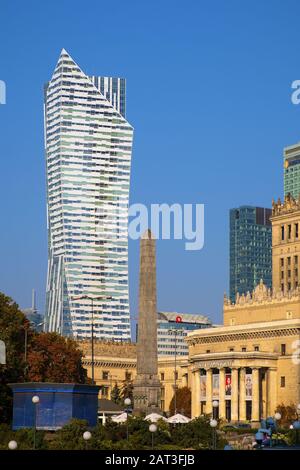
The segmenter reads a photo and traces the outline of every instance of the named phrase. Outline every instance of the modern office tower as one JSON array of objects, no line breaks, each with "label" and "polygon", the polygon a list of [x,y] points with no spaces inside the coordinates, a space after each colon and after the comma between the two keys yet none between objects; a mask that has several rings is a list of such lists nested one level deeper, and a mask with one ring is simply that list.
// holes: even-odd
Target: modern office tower
[{"label": "modern office tower", "polygon": [[272,234],[270,218],[272,209],[248,206],[242,206],[230,210],[230,300],[234,302],[237,294],[246,294],[254,289],[261,279],[267,287],[271,287],[272,283],[272,254],[271,250],[272,238]]},{"label": "modern office tower", "polygon": [[212,327],[212,324],[208,317],[198,314],[191,314],[171,312],[158,312],[157,325],[157,338],[158,356],[174,356],[176,352],[177,356],[188,356],[188,345],[185,339],[188,333],[197,329]]},{"label": "modern office tower", "polygon": [[46,313],[46,331],[54,331],[80,339],[89,338],[93,326],[95,338],[130,341],[130,326],[128,280],[128,207],[133,129],[125,117],[125,79],[89,76],[83,72],[66,51],[62,50],[52,78],[45,88],[45,136],[47,183],[48,238],[49,250]]},{"label": "modern office tower", "polygon": [[283,154],[284,160],[284,195],[290,193],[293,197],[297,199],[300,193],[300,143],[294,145],[286,147],[285,146]]}]

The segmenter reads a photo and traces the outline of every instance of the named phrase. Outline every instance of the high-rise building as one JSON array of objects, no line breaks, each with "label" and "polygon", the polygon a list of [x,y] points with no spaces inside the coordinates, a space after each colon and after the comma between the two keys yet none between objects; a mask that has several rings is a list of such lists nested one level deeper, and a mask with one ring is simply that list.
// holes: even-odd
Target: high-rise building
[{"label": "high-rise building", "polygon": [[51,80],[45,87],[45,136],[47,183],[48,242],[49,250],[46,313],[46,331],[54,331],[80,339],[88,338],[91,334],[92,316],[95,337],[99,338],[125,341],[130,340],[130,326],[128,280],[128,207],[133,129],[125,117],[125,79],[89,76],[83,72],[66,51],[62,50]]},{"label": "high-rise building", "polygon": [[300,193],[300,143],[294,145],[286,147],[285,146],[283,154],[284,160],[284,195],[291,194],[294,198],[298,198]]},{"label": "high-rise building", "polygon": [[248,206],[243,206],[230,210],[230,300],[234,302],[237,294],[247,294],[247,292],[251,292],[262,278],[267,287],[271,287],[272,283],[272,254],[271,250],[272,240],[272,233],[270,219],[272,209]]},{"label": "high-rise building", "polygon": [[174,356],[176,352],[177,356],[188,356],[188,346],[186,339],[187,334],[193,330],[212,327],[212,324],[208,317],[198,314],[193,314],[170,312],[158,312],[157,325],[157,338],[158,356]]},{"label": "high-rise building", "polygon": [[42,331],[44,324],[44,317],[40,314],[38,312],[36,304],[36,293],[35,289],[32,289],[32,304],[30,308],[26,308],[22,310],[25,315],[30,322],[32,327],[38,331]]}]

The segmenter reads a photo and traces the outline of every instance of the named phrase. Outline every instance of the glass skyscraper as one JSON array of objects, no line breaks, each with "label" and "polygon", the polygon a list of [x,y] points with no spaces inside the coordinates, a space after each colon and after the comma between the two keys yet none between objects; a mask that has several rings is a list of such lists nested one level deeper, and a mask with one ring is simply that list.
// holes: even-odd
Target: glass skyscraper
[{"label": "glass skyscraper", "polygon": [[[46,331],[54,331],[80,339],[88,338],[91,334],[92,302],[93,297],[94,327],[95,337],[112,340],[130,341],[130,326],[128,280],[128,209],[133,129],[125,117],[126,95],[124,79],[117,78],[88,76],[83,72],[66,51],[62,50],[51,80],[45,87],[45,139],[47,187],[48,245],[48,263],[46,317]],[[91,297],[82,300],[82,296]]]},{"label": "glass skyscraper", "polygon": [[289,193],[296,199],[298,199],[300,192],[300,142],[298,144],[286,147],[283,152],[284,162],[284,195],[287,195]]},{"label": "glass skyscraper", "polygon": [[272,281],[272,253],[271,249],[272,243],[272,233],[270,220],[272,209],[247,206],[242,206],[230,210],[230,298],[233,303],[237,293],[246,295],[248,291],[251,293],[262,278],[267,287],[271,287]]}]

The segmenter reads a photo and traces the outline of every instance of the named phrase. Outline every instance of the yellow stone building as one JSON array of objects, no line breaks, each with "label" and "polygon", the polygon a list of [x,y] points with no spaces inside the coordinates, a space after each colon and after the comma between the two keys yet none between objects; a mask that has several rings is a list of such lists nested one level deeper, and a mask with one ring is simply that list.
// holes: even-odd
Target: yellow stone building
[{"label": "yellow stone building", "polygon": [[[100,398],[106,398],[110,399],[112,389],[116,383],[121,389],[125,381],[132,381],[136,375],[136,366],[137,356],[135,343],[129,343],[107,342],[95,341],[95,348],[94,364],[95,376],[95,381],[97,385],[101,386]],[[174,394],[175,380],[175,358],[171,356],[166,357],[162,356],[158,358],[158,373],[161,384],[161,410],[168,413],[171,400]],[[188,357],[177,357],[176,366],[176,383],[177,389],[184,386],[188,386]],[[91,342],[82,341],[78,344],[84,354],[83,365],[87,370],[89,378],[91,375]]]},{"label": "yellow stone building", "polygon": [[266,288],[262,280],[253,292],[237,296],[233,305],[225,295],[223,315],[224,326],[194,331],[187,336],[189,347],[189,370],[192,393],[192,417],[198,416],[204,413],[212,413],[212,405],[214,400],[218,416],[229,421],[258,421],[262,418],[273,415],[279,404],[287,405],[300,403],[300,289],[298,283],[298,275],[300,256],[300,200],[295,200],[290,196],[286,196],[284,202],[273,202],[272,215],[272,254],[273,286],[272,290]]}]

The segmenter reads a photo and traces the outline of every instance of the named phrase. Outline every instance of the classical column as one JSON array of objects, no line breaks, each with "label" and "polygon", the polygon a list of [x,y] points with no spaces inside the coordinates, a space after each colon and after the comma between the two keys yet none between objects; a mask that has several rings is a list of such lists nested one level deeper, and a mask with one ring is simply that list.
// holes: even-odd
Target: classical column
[{"label": "classical column", "polygon": [[200,370],[196,370],[192,372],[192,418],[194,418],[200,416]]},{"label": "classical column", "polygon": [[223,368],[219,370],[219,417],[225,419],[226,415],[225,396],[225,368]]},{"label": "classical column", "polygon": [[259,378],[259,369],[257,368],[252,368],[252,421],[259,421],[260,419],[260,409]]},{"label": "classical column", "polygon": [[245,382],[246,370],[245,368],[241,368],[240,370],[240,374],[239,395],[239,420],[242,421],[246,421],[246,386]]},{"label": "classical column", "polygon": [[277,369],[273,368],[269,368],[268,370],[267,377],[267,415],[269,416],[273,416],[275,412],[277,405]]},{"label": "classical column", "polygon": [[238,369],[236,368],[232,368],[231,375],[232,386],[231,395],[231,420],[234,421],[238,421],[238,397],[239,399],[238,392]]},{"label": "classical column", "polygon": [[205,413],[208,414],[212,413],[212,369],[207,369],[206,374],[206,404]]}]

